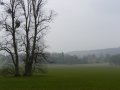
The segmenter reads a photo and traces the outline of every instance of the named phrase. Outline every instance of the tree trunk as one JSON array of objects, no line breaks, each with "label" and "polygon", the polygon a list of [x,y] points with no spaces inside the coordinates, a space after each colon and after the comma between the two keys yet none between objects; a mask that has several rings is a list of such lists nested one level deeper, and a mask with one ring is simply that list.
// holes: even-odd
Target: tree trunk
[{"label": "tree trunk", "polygon": [[24,76],[32,76],[32,63],[26,63],[25,67],[25,71]]},{"label": "tree trunk", "polygon": [[18,65],[15,65],[15,77],[19,77],[20,76],[19,69]]}]

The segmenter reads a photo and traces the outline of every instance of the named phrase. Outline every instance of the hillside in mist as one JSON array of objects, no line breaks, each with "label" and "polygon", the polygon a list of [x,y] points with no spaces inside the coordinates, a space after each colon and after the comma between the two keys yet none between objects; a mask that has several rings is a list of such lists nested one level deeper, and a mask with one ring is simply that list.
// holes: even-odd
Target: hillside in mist
[{"label": "hillside in mist", "polygon": [[115,55],[120,54],[120,47],[118,48],[114,48],[100,49],[94,50],[90,50],[86,51],[88,50],[84,51],[76,51],[68,52],[67,54],[71,55],[75,55],[79,57],[88,56],[89,55],[93,55],[100,56],[109,54],[110,55]]}]

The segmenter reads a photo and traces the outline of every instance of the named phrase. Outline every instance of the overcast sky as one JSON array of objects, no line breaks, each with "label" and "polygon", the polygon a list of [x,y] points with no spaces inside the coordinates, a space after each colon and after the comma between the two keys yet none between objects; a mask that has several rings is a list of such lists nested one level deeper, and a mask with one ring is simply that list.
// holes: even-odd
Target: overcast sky
[{"label": "overcast sky", "polygon": [[51,28],[48,34],[46,40],[48,46],[49,44],[48,50],[52,52],[65,52],[74,51],[85,50],[98,49],[107,48],[120,47],[120,0],[48,0],[48,2],[47,6],[51,9],[55,10],[57,13],[58,14],[51,26]]}]

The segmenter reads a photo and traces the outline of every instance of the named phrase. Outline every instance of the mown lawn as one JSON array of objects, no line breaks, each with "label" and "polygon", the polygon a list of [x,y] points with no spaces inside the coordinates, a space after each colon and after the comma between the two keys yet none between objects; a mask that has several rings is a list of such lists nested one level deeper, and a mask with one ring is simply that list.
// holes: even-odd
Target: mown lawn
[{"label": "mown lawn", "polygon": [[10,77],[0,77],[0,90],[120,90],[120,68],[118,67],[114,67],[106,66],[108,67],[102,66],[74,66],[70,65],[72,66],[68,66],[50,67],[48,70],[48,74],[44,75],[35,75],[32,77],[22,77],[18,78]]}]

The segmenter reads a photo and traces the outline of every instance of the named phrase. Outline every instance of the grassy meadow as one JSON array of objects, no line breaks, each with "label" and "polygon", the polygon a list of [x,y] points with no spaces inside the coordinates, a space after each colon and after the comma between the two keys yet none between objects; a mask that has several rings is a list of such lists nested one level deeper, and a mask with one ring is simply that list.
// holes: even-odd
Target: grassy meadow
[{"label": "grassy meadow", "polygon": [[21,77],[17,78],[11,77],[0,77],[0,90],[120,90],[120,67],[115,67],[103,65],[67,65],[68,66],[62,65],[48,65],[48,73],[46,74],[34,75],[31,77]]}]

